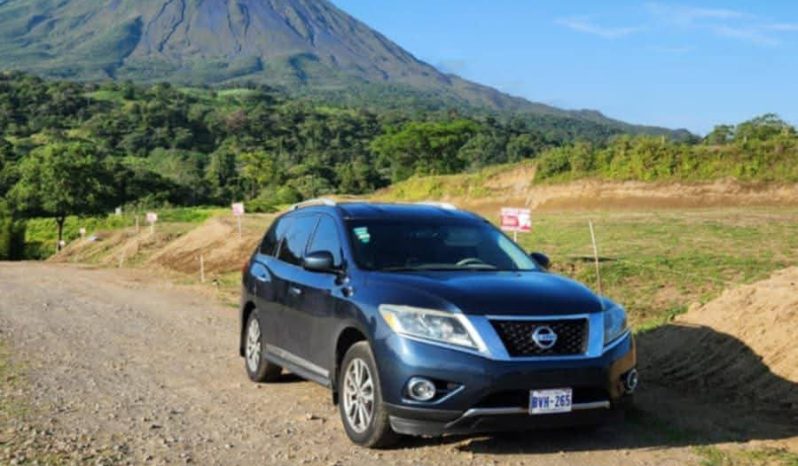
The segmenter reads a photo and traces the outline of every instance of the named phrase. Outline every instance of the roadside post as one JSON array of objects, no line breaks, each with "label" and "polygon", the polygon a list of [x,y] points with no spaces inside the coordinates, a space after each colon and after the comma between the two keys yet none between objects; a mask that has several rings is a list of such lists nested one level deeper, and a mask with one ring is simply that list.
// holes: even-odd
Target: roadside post
[{"label": "roadside post", "polygon": [[86,235],[87,231],[86,228],[82,227],[79,230],[79,232],[81,239],[84,239]]},{"label": "roadside post", "polygon": [[597,281],[597,286],[599,294],[603,294],[601,277],[600,272],[599,258],[596,238],[592,220],[589,220],[589,228],[592,242],[594,257]]},{"label": "roadside post", "polygon": [[158,214],[154,212],[148,212],[146,215],[146,221],[149,223],[150,227],[150,235],[154,234],[154,227],[158,220]]},{"label": "roadside post", "polygon": [[200,254],[199,258],[200,264],[200,277],[201,283],[205,283],[205,276],[204,259],[204,255]]},{"label": "roadside post", "polygon": [[506,207],[501,209],[501,213],[500,228],[504,231],[513,232],[513,239],[516,243],[518,232],[528,233],[531,232],[532,224],[531,209],[521,208],[514,208]]},{"label": "roadside post", "polygon": [[245,207],[243,202],[236,202],[231,205],[233,215],[237,218],[237,222],[239,238],[243,237],[242,236],[242,218],[245,213]]}]

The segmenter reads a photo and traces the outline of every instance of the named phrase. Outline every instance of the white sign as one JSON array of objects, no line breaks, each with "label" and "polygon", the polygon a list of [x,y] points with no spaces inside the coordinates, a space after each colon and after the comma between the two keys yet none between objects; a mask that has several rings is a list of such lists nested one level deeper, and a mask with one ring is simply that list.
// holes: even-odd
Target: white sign
[{"label": "white sign", "polygon": [[245,212],[245,207],[243,202],[239,202],[237,203],[233,203],[231,207],[232,207],[232,211],[234,216],[243,216]]},{"label": "white sign", "polygon": [[87,232],[86,228],[81,228],[79,229],[79,233],[81,237],[81,238],[85,237],[85,236]]},{"label": "white sign", "polygon": [[154,212],[148,212],[146,215],[146,221],[150,224],[155,224],[158,220],[158,214]]},{"label": "white sign", "polygon": [[502,208],[500,226],[502,230],[516,232],[531,232],[532,222],[531,212],[529,209],[511,208]]}]

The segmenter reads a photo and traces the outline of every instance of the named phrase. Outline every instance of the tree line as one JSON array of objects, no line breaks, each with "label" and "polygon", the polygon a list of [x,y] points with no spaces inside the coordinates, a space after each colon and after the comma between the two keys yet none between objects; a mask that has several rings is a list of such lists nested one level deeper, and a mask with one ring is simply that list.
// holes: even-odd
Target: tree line
[{"label": "tree line", "polygon": [[266,86],[249,84],[227,89],[178,88],[167,83],[143,86],[129,82],[85,83],[43,80],[30,74],[0,72],[0,195],[6,215],[17,219],[42,215],[55,218],[60,232],[67,214],[90,215],[122,206],[138,208],[166,205],[223,205],[245,199],[254,210],[268,210],[274,206],[330,193],[366,193],[411,176],[452,173],[488,165],[525,159],[579,137],[599,143],[619,131],[593,124],[529,116],[499,118],[489,115],[463,115],[457,110],[430,110],[410,107],[378,110],[323,103],[309,98],[291,98]]},{"label": "tree line", "polygon": [[703,181],[722,178],[732,178],[744,181],[798,182],[798,133],[794,127],[773,114],[767,114],[736,125],[718,125],[702,140],[690,143],[649,136],[619,136],[604,145],[581,141],[548,150],[539,155],[537,177],[542,180],[561,180],[588,177],[593,177],[611,180],[672,181]]},{"label": "tree line", "polygon": [[66,215],[94,215],[123,205],[127,210],[164,206],[226,205],[234,201],[247,200],[249,210],[268,211],[279,205],[327,194],[364,194],[413,176],[459,173],[495,164],[538,158],[540,178],[549,179],[597,175],[615,179],[709,178],[722,175],[761,179],[795,179],[795,129],[771,114],[736,126],[720,126],[704,139],[625,135],[617,128],[538,115],[467,114],[455,109],[353,107],[283,94],[267,86],[243,83],[231,88],[181,88],[169,84],[139,85],[129,82],[84,83],[45,80],[23,73],[0,73],[0,245],[17,244],[22,220],[29,217],[54,217],[60,233]]}]

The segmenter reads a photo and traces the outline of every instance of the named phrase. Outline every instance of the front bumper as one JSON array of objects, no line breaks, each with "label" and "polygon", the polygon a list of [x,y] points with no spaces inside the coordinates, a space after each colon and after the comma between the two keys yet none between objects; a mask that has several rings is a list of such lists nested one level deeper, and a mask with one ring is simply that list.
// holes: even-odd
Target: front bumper
[{"label": "front bumper", "polygon": [[[634,338],[628,333],[598,356],[560,360],[553,358],[538,361],[530,360],[495,360],[479,355],[411,340],[395,335],[388,336],[375,347],[376,360],[383,363],[380,372],[382,390],[392,427],[398,433],[427,436],[560,427],[591,424],[616,419],[632,400],[623,387],[623,376],[637,365]],[[573,410],[569,413],[528,415],[529,390],[565,387],[573,388]],[[418,402],[405,397],[405,385],[410,378],[418,376],[445,382],[451,389],[448,393],[429,402]]]}]

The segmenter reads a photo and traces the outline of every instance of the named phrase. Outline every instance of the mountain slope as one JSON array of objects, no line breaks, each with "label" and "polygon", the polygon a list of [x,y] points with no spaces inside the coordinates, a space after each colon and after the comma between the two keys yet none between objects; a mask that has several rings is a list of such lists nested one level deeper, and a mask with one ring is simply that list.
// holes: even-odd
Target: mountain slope
[{"label": "mountain slope", "polygon": [[375,86],[389,85],[404,92],[419,93],[439,104],[460,103],[476,107],[569,118],[616,127],[625,131],[667,132],[652,128],[637,127],[606,118],[598,112],[566,111],[512,96],[440,71],[415,57],[382,35],[324,0],[8,0],[0,2],[0,67],[7,69],[20,69],[54,77],[88,79],[128,79],[148,81],[163,80],[193,84],[217,84],[233,80],[253,80],[295,91],[329,93],[350,91],[372,96]]}]

